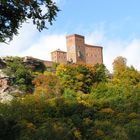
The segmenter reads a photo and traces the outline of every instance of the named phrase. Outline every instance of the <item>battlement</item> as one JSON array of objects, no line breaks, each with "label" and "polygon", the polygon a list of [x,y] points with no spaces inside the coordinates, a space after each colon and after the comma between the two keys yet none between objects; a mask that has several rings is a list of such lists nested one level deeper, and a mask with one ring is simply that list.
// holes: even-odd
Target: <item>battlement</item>
[{"label": "battlement", "polygon": [[74,37],[77,38],[75,37],[80,38],[84,38],[84,36],[76,34],[74,34],[66,36],[66,40],[68,38]]}]

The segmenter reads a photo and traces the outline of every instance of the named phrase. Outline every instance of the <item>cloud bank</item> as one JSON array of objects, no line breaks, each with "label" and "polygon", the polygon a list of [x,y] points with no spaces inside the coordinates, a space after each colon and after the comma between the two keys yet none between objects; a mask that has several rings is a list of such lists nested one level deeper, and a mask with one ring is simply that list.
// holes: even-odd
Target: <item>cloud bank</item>
[{"label": "cloud bank", "polygon": [[[66,51],[66,41],[65,36],[67,35],[66,33],[60,34],[50,34],[42,35],[38,36],[38,31],[36,31],[35,27],[31,27],[34,25],[30,24],[25,24],[21,30],[19,31],[20,33],[19,35],[15,37],[13,41],[8,45],[4,44],[0,44],[0,56],[31,56],[45,60],[51,60],[51,58],[50,53],[55,50],[58,49],[62,49],[60,50]],[[140,38],[136,38],[129,40],[125,40],[111,39],[106,35],[104,31],[100,31],[96,30],[97,31],[90,32],[89,34],[85,34],[85,37],[86,43],[103,46],[103,55],[104,63],[111,72],[112,68],[112,63],[114,59],[118,56],[122,56],[127,58],[128,62],[128,65],[132,65],[139,70],[140,70],[139,52],[140,52]]]},{"label": "cloud bank", "polygon": [[133,65],[136,69],[140,70],[139,51],[140,53],[140,38],[134,38],[130,40],[129,40],[111,39],[106,36],[104,32],[100,32],[96,31],[89,34],[88,33],[86,38],[88,43],[96,44],[99,45],[103,46],[103,57],[104,63],[111,72],[112,70],[112,64],[115,58],[119,56],[122,56],[126,58],[127,59],[127,63],[129,66]]}]

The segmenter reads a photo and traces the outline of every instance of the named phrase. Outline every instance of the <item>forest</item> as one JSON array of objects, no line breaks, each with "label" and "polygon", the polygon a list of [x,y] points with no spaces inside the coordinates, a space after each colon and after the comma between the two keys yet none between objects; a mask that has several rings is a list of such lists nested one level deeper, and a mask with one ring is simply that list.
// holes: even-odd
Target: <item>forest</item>
[{"label": "forest", "polygon": [[[54,63],[53,67],[45,67],[41,62],[37,67],[33,67],[27,64],[23,63],[22,59],[18,57],[13,57],[5,58],[6,64],[7,65],[2,71],[9,76],[13,78],[12,86],[16,86],[22,93],[12,93],[13,99],[12,101],[5,103],[0,103],[0,140],[140,140],[140,72],[132,66],[128,66],[126,58],[119,56],[114,60],[112,73],[109,72],[103,64],[97,64],[93,66],[85,64],[58,64]],[[8,59],[12,59],[12,61]]]}]

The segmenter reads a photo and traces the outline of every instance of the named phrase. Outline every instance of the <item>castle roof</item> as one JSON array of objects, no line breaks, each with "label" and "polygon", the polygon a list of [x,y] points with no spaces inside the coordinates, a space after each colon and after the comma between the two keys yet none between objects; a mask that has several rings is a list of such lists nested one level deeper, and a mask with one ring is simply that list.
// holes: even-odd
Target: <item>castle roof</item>
[{"label": "castle roof", "polygon": [[85,44],[86,47],[90,47],[97,48],[101,48],[102,49],[104,47],[100,46],[94,45]]},{"label": "castle roof", "polygon": [[66,52],[59,49],[56,50],[50,53],[59,52],[66,53]]},{"label": "castle roof", "polygon": [[84,36],[77,34],[74,34],[66,36],[66,38],[71,37],[75,37],[84,38]]}]

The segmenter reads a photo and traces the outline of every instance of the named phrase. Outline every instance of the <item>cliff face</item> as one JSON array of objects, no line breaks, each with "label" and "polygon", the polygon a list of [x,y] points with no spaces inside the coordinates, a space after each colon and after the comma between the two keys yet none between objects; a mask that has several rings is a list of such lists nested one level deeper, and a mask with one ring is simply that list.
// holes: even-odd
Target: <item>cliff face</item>
[{"label": "cliff face", "polygon": [[[10,82],[9,77],[5,74],[2,72],[2,68],[3,70],[6,66],[6,64],[3,59],[0,58],[0,94],[3,93],[6,91],[9,86]],[[0,96],[1,96],[2,95],[0,95]]]},{"label": "cliff face", "polygon": [[10,77],[6,76],[0,69],[0,102],[2,103],[6,103],[12,100],[13,98],[13,96],[8,93],[11,91],[11,85],[10,87],[11,80],[10,82]]},{"label": "cliff face", "polygon": [[23,62],[30,68],[33,70],[31,71],[36,71],[43,72],[45,70],[45,66],[44,61],[36,58],[26,56],[26,57],[23,58]]},{"label": "cliff face", "polygon": [[0,77],[0,93],[6,91],[10,84],[10,82],[9,77]]},{"label": "cliff face", "polygon": [[[13,75],[15,74],[12,72],[11,73],[9,68],[8,71],[9,70],[7,74],[10,76],[8,76],[3,72],[6,72],[8,68],[12,67],[16,65],[18,70],[19,67],[21,72],[23,68],[27,73],[29,73],[25,70],[31,70],[33,72],[43,72],[46,68],[44,64],[44,62],[45,61],[41,60],[31,57],[21,57],[23,58],[17,57],[13,57],[9,56],[9,57],[0,58],[0,102],[7,102],[11,101],[14,97],[15,94],[22,94],[27,93],[19,87],[21,85],[18,85],[15,81],[17,75]],[[26,81],[28,79],[23,79],[27,77],[19,77]],[[26,83],[25,81],[24,85],[26,86]],[[22,65],[23,67],[20,67]],[[27,85],[27,86],[31,86],[29,85]]]}]

